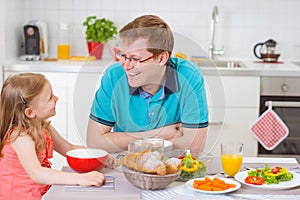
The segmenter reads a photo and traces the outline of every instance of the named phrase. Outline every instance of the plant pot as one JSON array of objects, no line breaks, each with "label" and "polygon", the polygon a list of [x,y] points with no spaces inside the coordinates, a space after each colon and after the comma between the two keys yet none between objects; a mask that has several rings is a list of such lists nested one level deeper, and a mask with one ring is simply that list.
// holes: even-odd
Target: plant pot
[{"label": "plant pot", "polygon": [[103,44],[99,42],[87,42],[88,49],[90,57],[91,56],[95,56],[97,60],[98,59],[102,59],[104,44]]}]

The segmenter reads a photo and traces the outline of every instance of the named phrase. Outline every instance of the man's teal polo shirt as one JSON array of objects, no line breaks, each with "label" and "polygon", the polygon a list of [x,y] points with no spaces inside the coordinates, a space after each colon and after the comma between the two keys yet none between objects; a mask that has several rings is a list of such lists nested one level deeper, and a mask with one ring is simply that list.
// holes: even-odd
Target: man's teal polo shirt
[{"label": "man's teal polo shirt", "polygon": [[153,96],[150,95],[138,88],[133,88],[128,85],[126,73],[120,63],[115,63],[107,69],[102,79],[100,88],[96,91],[91,110],[90,118],[95,121],[108,126],[114,126],[114,131],[119,132],[137,132],[149,130],[162,127],[170,124],[181,123],[183,127],[194,128],[202,128],[208,126],[208,111],[205,88],[204,79],[199,67],[189,61],[177,58],[172,58],[168,63],[167,68],[167,72],[165,85]]}]

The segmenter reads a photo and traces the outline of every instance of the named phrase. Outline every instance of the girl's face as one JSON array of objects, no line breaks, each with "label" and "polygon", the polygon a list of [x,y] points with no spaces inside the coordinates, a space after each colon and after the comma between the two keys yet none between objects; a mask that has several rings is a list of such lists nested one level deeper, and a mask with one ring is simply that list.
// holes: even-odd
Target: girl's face
[{"label": "girl's face", "polygon": [[58,101],[58,97],[53,94],[52,88],[49,82],[47,82],[44,87],[41,93],[35,97],[31,103],[32,105],[31,107],[35,114],[35,118],[41,120],[43,120],[53,116],[56,114],[55,105],[56,107],[56,102]]}]

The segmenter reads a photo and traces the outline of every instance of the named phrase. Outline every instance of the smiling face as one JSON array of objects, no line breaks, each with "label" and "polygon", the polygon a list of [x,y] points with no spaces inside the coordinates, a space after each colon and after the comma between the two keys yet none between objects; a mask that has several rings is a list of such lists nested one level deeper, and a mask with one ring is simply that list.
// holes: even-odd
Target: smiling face
[{"label": "smiling face", "polygon": [[52,88],[49,82],[47,81],[43,89],[40,94],[33,98],[32,102],[30,102],[31,106],[30,107],[32,110],[36,119],[41,121],[46,119],[55,115],[56,113],[55,106],[56,108],[56,102],[58,101],[58,97],[53,94]]},{"label": "smiling face", "polygon": [[121,54],[126,56],[125,61],[120,62],[124,69],[127,75],[128,83],[131,87],[141,87],[145,91],[151,94],[155,94],[159,89],[164,82],[166,67],[165,65],[167,61],[168,56],[167,52],[163,52],[152,58],[141,63],[137,62],[131,62],[130,59],[131,58],[143,61],[144,60],[154,55],[147,50],[147,40],[143,38],[139,38],[131,43],[127,43],[123,40],[120,48]]}]

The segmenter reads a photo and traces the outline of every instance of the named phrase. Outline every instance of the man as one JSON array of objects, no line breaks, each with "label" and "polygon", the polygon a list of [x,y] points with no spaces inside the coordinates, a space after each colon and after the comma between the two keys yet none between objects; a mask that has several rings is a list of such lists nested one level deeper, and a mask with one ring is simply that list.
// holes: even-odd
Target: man
[{"label": "man", "polygon": [[87,132],[87,144],[91,147],[104,149],[110,152],[114,152],[126,150],[129,142],[144,137],[159,137],[173,142],[173,148],[178,149],[189,149],[193,152],[197,152],[202,151],[205,144],[206,135],[208,123],[208,111],[205,91],[204,80],[198,67],[190,62],[182,59],[174,58],[170,58],[174,44],[174,39],[172,31],[166,23],[158,17],[153,15],[145,15],[137,18],[123,27],[120,31],[120,35],[121,43],[118,55],[119,62],[115,63],[107,69],[101,81],[101,86],[96,92],[92,106]]}]

